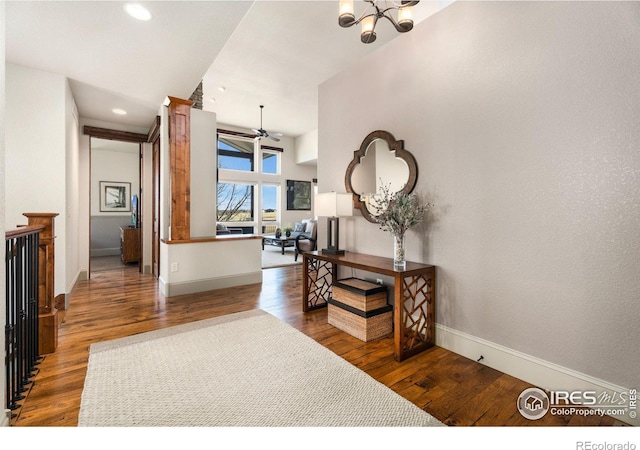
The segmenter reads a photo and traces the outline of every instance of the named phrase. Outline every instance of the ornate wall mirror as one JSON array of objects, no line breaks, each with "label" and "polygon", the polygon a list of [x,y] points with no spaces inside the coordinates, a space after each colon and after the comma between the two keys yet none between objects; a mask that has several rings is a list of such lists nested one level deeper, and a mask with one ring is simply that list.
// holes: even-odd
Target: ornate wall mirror
[{"label": "ornate wall mirror", "polygon": [[388,185],[391,191],[409,193],[413,191],[417,178],[417,164],[412,154],[404,148],[404,141],[395,139],[391,133],[382,130],[378,130],[369,134],[363,141],[359,149],[354,152],[354,157],[347,169],[345,177],[346,190],[353,195],[354,208],[359,209],[368,221],[375,223],[374,215],[376,210],[373,206],[376,201],[376,196],[380,191],[380,186]]}]

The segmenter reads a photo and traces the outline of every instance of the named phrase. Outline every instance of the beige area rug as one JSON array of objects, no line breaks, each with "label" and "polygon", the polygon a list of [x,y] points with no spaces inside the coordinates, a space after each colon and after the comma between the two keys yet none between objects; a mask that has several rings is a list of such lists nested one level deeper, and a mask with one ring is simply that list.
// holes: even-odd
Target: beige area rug
[{"label": "beige area rug", "polygon": [[295,249],[292,247],[285,248],[284,256],[282,253],[282,249],[279,247],[265,245],[265,248],[262,252],[262,269],[267,268],[280,267],[299,264],[302,264],[302,256],[298,255],[298,261],[294,261]]},{"label": "beige area rug", "polygon": [[441,422],[299,331],[262,310],[252,310],[92,345],[79,416],[79,426],[134,426],[307,427],[383,427],[387,426],[406,427],[441,426]]}]

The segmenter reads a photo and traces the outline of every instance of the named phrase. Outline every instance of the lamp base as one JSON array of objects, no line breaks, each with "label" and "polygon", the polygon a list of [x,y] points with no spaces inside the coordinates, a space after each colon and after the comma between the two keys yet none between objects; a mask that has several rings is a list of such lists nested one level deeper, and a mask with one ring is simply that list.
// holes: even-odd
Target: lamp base
[{"label": "lamp base", "polygon": [[326,249],[322,249],[321,252],[323,254],[339,255],[343,255],[345,254],[345,250],[334,249],[330,248],[324,248]]}]

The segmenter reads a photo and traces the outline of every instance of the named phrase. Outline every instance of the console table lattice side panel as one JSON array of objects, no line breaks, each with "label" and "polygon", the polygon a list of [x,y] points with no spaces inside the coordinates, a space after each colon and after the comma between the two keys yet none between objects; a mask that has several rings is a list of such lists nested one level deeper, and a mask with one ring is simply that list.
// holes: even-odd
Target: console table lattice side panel
[{"label": "console table lattice side panel", "polygon": [[393,259],[349,252],[342,255],[327,255],[316,251],[303,253],[304,280],[303,287],[303,312],[313,311],[327,306],[333,280],[337,279],[337,267],[341,265],[390,276],[394,278],[394,355],[396,360],[401,361],[435,345],[435,267],[409,261],[405,270],[396,270],[393,265]]},{"label": "console table lattice side panel", "polygon": [[408,357],[434,345],[435,341],[435,271],[432,266],[426,273],[401,278],[400,283],[401,295],[395,297],[403,300],[401,304],[394,308],[394,328],[402,330],[401,334],[395,338],[395,353],[405,355],[404,358]]},{"label": "console table lattice side panel", "polygon": [[305,290],[303,298],[307,300],[303,303],[303,311],[306,312],[326,307],[331,294],[331,290],[335,269],[334,265],[330,262],[303,257],[304,266],[306,275],[303,289]]}]

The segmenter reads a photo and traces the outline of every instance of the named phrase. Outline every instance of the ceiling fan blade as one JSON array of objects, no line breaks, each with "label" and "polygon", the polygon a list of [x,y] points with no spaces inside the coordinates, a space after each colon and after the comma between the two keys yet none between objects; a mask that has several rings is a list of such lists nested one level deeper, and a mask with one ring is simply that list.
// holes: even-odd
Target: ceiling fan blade
[{"label": "ceiling fan blade", "polygon": [[258,129],[252,129],[252,130],[256,135],[257,138],[261,138],[263,137],[268,138],[274,141],[278,142],[281,140],[277,138],[283,136],[283,134],[277,132],[272,134],[262,128],[262,113],[264,106],[265,105],[260,105],[260,128]]}]

